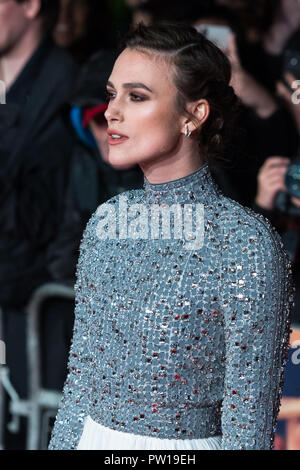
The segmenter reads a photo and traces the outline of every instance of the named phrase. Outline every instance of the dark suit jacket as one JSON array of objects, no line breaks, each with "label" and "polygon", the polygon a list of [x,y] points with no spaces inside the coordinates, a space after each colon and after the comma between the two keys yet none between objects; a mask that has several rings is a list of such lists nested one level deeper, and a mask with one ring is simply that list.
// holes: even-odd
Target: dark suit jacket
[{"label": "dark suit jacket", "polygon": [[7,93],[7,104],[0,106],[0,285],[0,306],[23,306],[35,287],[52,278],[49,264],[51,245],[58,231],[64,209],[65,190],[68,179],[73,142],[73,136],[67,124],[67,120],[64,116],[64,104],[68,99],[76,73],[76,68],[71,58],[62,50],[54,45],[49,38],[44,38],[37,49]]}]

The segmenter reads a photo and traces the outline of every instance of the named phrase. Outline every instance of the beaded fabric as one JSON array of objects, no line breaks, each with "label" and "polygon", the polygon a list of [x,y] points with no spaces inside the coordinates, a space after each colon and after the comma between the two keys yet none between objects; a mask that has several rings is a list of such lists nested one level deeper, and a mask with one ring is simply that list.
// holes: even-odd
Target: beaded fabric
[{"label": "beaded fabric", "polygon": [[[76,449],[82,432],[85,418],[88,414],[96,422],[112,429],[135,434],[173,439],[194,439],[222,435],[222,449],[273,449],[275,428],[281,399],[285,365],[287,360],[291,319],[294,306],[295,290],[290,261],[278,233],[267,219],[225,196],[213,178],[207,163],[195,172],[177,180],[152,185],[144,176],[144,189],[127,191],[111,198],[106,213],[102,204],[89,220],[83,236],[77,268],[75,322],[69,361],[69,370],[51,439],[49,449]],[[170,206],[175,203],[189,212],[197,204],[203,207],[203,244],[191,250],[186,238],[175,237],[176,227],[167,233],[165,227],[157,237],[146,237],[142,228],[147,225],[145,210],[149,221],[150,208]],[[103,236],[103,222],[109,211],[115,218],[108,228],[109,236]],[[135,220],[140,220],[140,237],[133,231]],[[124,236],[130,219],[132,237]]]}]

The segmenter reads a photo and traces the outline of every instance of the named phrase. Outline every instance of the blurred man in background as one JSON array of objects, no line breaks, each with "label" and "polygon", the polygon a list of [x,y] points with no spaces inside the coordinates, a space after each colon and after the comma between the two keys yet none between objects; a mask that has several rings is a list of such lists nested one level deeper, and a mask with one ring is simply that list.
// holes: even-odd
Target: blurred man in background
[{"label": "blurred man in background", "polygon": [[[52,249],[64,211],[65,189],[68,179],[73,138],[64,117],[64,105],[69,95],[76,69],[72,59],[52,42],[51,35],[58,13],[58,0],[0,0],[0,78],[6,85],[6,104],[0,107],[0,302],[3,312],[4,339],[6,344],[7,362],[12,384],[21,398],[27,395],[27,380],[25,339],[26,323],[24,308],[35,288],[56,278],[55,268],[52,264]],[[61,387],[65,373],[66,363],[60,361],[56,366],[56,377],[44,378],[50,388]],[[55,329],[61,328],[59,322],[66,322],[65,328],[71,336],[73,317],[71,307],[65,318],[61,311]],[[65,356],[58,341],[51,347],[60,350],[60,357]]]}]

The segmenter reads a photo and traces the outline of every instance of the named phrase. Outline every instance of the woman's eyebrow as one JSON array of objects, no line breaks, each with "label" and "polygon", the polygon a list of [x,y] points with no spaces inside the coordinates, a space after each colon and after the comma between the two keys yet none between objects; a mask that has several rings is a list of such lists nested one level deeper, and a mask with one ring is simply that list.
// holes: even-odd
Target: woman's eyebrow
[{"label": "woman's eyebrow", "polygon": [[[152,90],[147,87],[147,86],[142,83],[137,82],[133,82],[131,83],[127,83],[123,84],[123,88],[127,88],[125,89],[132,88],[141,88],[146,90],[152,93]],[[109,86],[113,88],[115,88],[112,82],[108,81],[107,84],[107,86]]]}]

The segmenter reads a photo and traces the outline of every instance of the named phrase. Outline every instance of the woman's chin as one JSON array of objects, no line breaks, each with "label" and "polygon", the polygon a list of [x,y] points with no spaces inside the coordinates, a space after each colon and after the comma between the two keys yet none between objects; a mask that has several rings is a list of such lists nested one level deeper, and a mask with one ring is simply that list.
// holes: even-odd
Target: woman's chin
[{"label": "woman's chin", "polygon": [[126,170],[134,167],[135,165],[136,167],[136,163],[129,162],[127,161],[123,161],[119,159],[110,158],[109,156],[108,160],[108,164],[110,164],[114,169],[119,170]]}]

